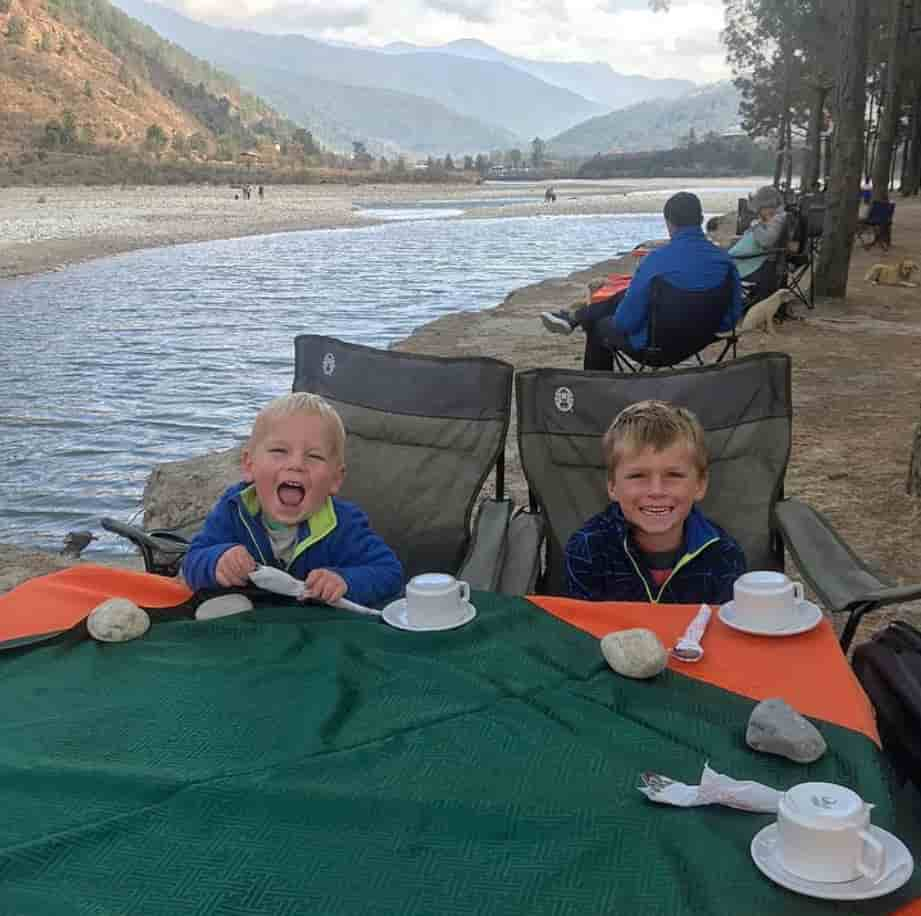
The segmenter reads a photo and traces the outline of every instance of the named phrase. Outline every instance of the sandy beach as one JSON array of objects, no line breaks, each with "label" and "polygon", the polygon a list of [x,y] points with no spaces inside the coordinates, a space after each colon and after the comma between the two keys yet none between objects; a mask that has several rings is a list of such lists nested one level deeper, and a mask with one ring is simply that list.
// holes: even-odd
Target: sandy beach
[{"label": "sandy beach", "polygon": [[[462,184],[267,186],[264,199],[233,199],[238,192],[229,187],[21,187],[5,189],[0,199],[0,279],[35,273],[137,249],[280,232],[365,226],[381,221],[361,211],[382,206],[418,205],[422,201],[454,202],[495,200],[495,206],[480,205],[460,218],[528,217],[543,214],[566,215],[599,215],[615,213],[660,212],[666,194],[687,184],[674,178],[644,182],[628,181],[556,183],[557,201],[549,206],[542,199],[547,183],[494,182],[481,185]],[[713,179],[701,196],[706,210],[713,214],[735,209],[738,187],[754,187],[758,179]],[[534,203],[507,204],[506,199],[532,195],[538,198]]]},{"label": "sandy beach", "polygon": [[[785,489],[823,512],[866,562],[900,585],[921,580],[917,545],[921,539],[921,498],[906,494],[907,467],[921,393],[921,329],[917,289],[875,286],[863,280],[867,268],[878,261],[893,263],[906,256],[921,260],[921,200],[900,201],[891,252],[854,250],[847,300],[819,300],[814,311],[798,309],[798,320],[786,322],[772,335],[747,335],[739,352],[784,351],[794,356],[794,443]],[[557,184],[558,203],[503,204],[503,198],[543,193],[544,185],[428,186],[269,188],[265,200],[233,201],[233,191],[225,188],[8,189],[0,201],[0,296],[3,278],[46,270],[131,249],[273,232],[368,225],[359,208],[488,197],[497,203],[478,207],[464,218],[537,215],[549,212],[560,214],[659,212],[668,194],[688,183],[675,180],[648,183],[640,192],[632,182],[569,186]],[[413,351],[444,355],[492,355],[517,366],[581,366],[582,336],[564,338],[544,332],[538,313],[575,301],[589,278],[633,266],[624,258],[513,291],[492,309],[450,315],[426,325],[397,346]],[[73,562],[57,556],[0,544],[0,590]],[[707,213],[734,212],[739,187],[755,187],[759,179],[712,181],[700,193]],[[520,503],[527,500],[512,430],[507,449],[507,488]],[[894,615],[921,623],[921,601],[874,615],[857,635],[862,640]]]}]

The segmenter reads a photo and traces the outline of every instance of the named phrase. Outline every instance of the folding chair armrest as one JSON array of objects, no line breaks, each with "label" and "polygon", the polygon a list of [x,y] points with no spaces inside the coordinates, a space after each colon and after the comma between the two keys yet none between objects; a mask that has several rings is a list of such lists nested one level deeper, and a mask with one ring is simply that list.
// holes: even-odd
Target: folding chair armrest
[{"label": "folding chair armrest", "polygon": [[162,575],[175,576],[178,572],[179,564],[188,549],[188,541],[180,535],[164,532],[146,532],[138,526],[131,525],[108,517],[104,517],[99,520],[103,528],[129,540],[137,546],[143,557],[146,571]]},{"label": "folding chair armrest", "polygon": [[786,499],[776,504],[774,512],[775,525],[798,568],[828,610],[834,612],[845,611],[859,604],[871,602],[877,605],[921,597],[921,584],[913,587],[897,587],[876,574],[860,560],[851,548],[837,533],[826,518],[806,504],[796,499]]},{"label": "folding chair armrest", "polygon": [[480,504],[473,532],[467,553],[458,572],[458,578],[468,582],[472,589],[491,591],[495,591],[499,582],[505,558],[508,527],[514,506],[511,500],[484,499]]}]

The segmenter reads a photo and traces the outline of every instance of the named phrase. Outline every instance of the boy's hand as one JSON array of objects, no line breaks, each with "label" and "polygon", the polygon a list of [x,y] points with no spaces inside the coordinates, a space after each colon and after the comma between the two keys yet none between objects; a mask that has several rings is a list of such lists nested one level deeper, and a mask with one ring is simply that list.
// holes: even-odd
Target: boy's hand
[{"label": "boy's hand", "polygon": [[249,584],[248,574],[257,569],[257,564],[245,547],[241,545],[237,545],[224,552],[220,557],[216,566],[215,574],[218,584],[223,587],[241,587]]},{"label": "boy's hand", "polygon": [[331,604],[337,601],[345,595],[348,587],[344,579],[336,573],[329,569],[313,569],[307,576],[305,582],[306,588],[305,597]]}]

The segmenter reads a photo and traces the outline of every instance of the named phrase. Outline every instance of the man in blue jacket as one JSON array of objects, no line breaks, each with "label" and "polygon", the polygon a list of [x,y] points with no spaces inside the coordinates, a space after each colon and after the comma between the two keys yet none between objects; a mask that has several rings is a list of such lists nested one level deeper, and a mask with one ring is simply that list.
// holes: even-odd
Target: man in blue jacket
[{"label": "man in blue jacket", "polygon": [[345,430],[339,416],[330,404],[315,394],[293,393],[271,402],[258,414],[249,440],[242,453],[243,481],[227,489],[206,519],[204,527],[193,540],[183,562],[182,575],[193,590],[246,586],[258,565],[279,567],[306,583],[305,597],[331,604],[343,597],[364,605],[380,604],[399,595],[403,582],[402,566],[393,552],[370,527],[365,513],[359,507],[335,497],[344,479]]},{"label": "man in blue jacket", "polygon": [[637,352],[647,346],[650,297],[653,281],[660,277],[679,290],[698,291],[719,288],[729,276],[732,289],[731,301],[720,326],[720,331],[731,331],[743,312],[743,294],[737,267],[727,253],[709,241],[702,230],[703,214],[700,198],[689,192],[678,192],[665,203],[664,215],[670,240],[668,244],[649,253],[642,259],[625,293],[591,305],[571,315],[567,312],[545,313],[541,316],[547,330],[568,334],[581,324],[586,333],[584,369],[610,371],[613,367],[613,348]]}]

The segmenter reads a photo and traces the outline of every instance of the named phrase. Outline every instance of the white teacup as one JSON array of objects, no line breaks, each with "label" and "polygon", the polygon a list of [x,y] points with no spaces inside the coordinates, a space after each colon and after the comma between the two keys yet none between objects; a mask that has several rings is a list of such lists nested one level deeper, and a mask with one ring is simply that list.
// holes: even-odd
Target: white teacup
[{"label": "white teacup", "polygon": [[797,605],[804,600],[803,583],[791,581],[783,572],[765,570],[745,573],[735,581],[733,588],[733,603],[736,618],[744,623],[769,629],[781,630],[797,622]]},{"label": "white teacup", "polygon": [[406,592],[407,620],[414,625],[437,625],[455,620],[463,610],[470,597],[470,588],[467,582],[458,580],[452,575],[441,573],[425,573],[413,577],[407,585]]},{"label": "white teacup", "polygon": [[853,791],[843,786],[829,783],[814,782],[796,785],[782,796],[778,810],[778,853],[781,863],[786,870],[806,880],[821,882],[846,882],[865,876],[876,882],[884,875],[886,866],[885,848],[869,831],[871,805],[867,804]]}]

